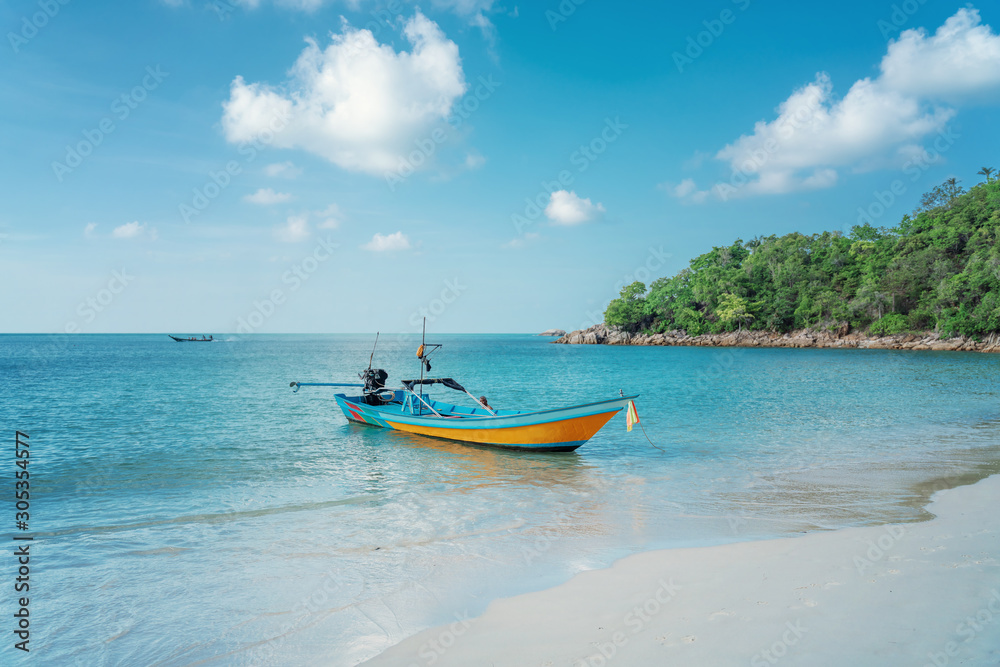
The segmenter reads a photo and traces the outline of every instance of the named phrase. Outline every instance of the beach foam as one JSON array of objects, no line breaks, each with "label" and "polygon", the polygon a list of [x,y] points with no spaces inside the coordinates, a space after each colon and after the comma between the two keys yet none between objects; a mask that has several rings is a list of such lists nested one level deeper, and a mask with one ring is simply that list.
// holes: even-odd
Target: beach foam
[{"label": "beach foam", "polygon": [[365,664],[371,667],[426,665],[557,666],[650,665],[894,665],[1000,664],[1000,518],[1000,475],[974,484],[937,493],[927,508],[936,517],[927,522],[855,528],[789,538],[698,548],[653,551],[624,558],[607,569],[584,572],[559,587],[493,602],[480,617],[420,632]]}]

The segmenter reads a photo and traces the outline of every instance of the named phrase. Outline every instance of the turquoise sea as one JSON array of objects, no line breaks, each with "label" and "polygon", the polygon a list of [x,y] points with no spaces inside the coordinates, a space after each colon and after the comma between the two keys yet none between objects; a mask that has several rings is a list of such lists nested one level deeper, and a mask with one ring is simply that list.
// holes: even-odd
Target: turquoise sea
[{"label": "turquoise sea", "polygon": [[[12,498],[14,430],[29,433],[31,446],[31,659],[40,664],[79,665],[355,665],[421,629],[478,614],[495,598],[545,588],[636,551],[771,537],[882,522],[926,519],[921,506],[934,489],[971,482],[1000,470],[1000,355],[850,350],[663,348],[552,345],[536,336],[446,335],[427,339],[445,345],[434,361],[434,375],[453,376],[496,407],[554,407],[638,392],[637,409],[653,448],[638,427],[627,434],[622,414],[573,454],[532,454],[473,448],[346,423],[327,388],[289,390],[289,381],[354,381],[370,354],[373,336],[305,335],[234,337],[215,343],[177,344],[164,335],[0,336],[0,422],[6,441],[1,495]],[[415,336],[381,336],[374,360],[395,382],[418,373]],[[1,563],[3,636],[12,630],[14,558]],[[7,502],[2,533],[9,545],[14,531],[13,502]],[[0,661],[10,665],[23,656],[5,639]],[[431,664],[428,652],[413,664]]]}]

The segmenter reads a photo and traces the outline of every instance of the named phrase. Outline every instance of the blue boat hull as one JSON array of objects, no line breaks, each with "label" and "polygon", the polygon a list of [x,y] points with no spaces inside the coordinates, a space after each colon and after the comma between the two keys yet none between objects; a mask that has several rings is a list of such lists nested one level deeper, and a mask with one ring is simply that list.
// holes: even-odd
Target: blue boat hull
[{"label": "blue boat hull", "polygon": [[423,414],[414,413],[403,405],[402,392],[397,392],[393,401],[382,405],[368,405],[362,396],[334,395],[339,406],[349,421],[426,436],[498,448],[547,452],[566,452],[575,450],[586,442],[616,414],[626,407],[635,396],[620,398],[564,408],[531,412],[501,409],[495,416],[480,408],[464,408],[427,399],[438,415],[432,413],[426,408],[421,408]]}]

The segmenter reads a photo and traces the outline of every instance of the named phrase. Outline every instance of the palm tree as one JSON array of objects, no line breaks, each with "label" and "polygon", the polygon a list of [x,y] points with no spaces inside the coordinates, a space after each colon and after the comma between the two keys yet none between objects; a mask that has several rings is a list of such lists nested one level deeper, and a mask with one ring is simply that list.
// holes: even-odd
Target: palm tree
[{"label": "palm tree", "polygon": [[987,183],[992,183],[992,175],[996,170],[990,167],[983,167],[978,173],[979,175],[983,175],[987,178]]}]

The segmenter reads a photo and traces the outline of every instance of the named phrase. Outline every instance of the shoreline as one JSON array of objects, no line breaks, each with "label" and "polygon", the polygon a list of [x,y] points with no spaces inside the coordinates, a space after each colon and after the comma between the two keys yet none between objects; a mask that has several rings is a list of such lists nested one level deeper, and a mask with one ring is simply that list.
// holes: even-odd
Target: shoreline
[{"label": "shoreline", "polygon": [[880,337],[848,332],[843,329],[833,332],[827,330],[799,329],[784,334],[770,331],[747,331],[689,336],[681,330],[654,334],[633,334],[610,328],[601,323],[587,328],[570,332],[550,342],[554,344],[578,344],[658,346],[751,347],[776,348],[815,348],[958,351],[990,353],[1000,353],[1000,335],[995,334],[979,342],[966,337],[944,338],[935,332],[903,333]]},{"label": "shoreline", "polygon": [[833,660],[847,664],[983,664],[1000,656],[1000,520],[992,510],[1000,499],[1000,475],[995,474],[971,485],[938,491],[924,508],[934,516],[928,521],[849,528],[785,538],[644,552],[620,559],[608,568],[582,572],[565,583],[546,590],[493,601],[480,617],[422,631],[363,664],[373,667],[488,664],[572,666],[671,664],[770,665],[787,655],[791,664],[827,664]]}]

